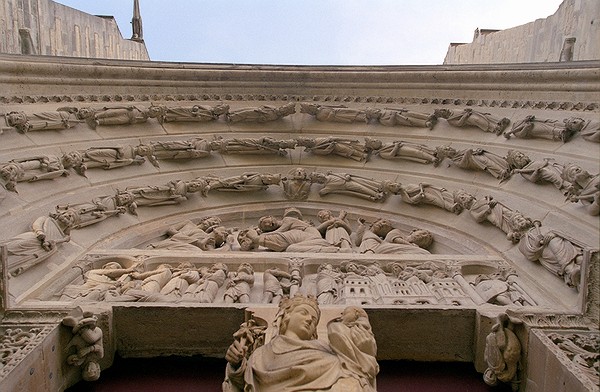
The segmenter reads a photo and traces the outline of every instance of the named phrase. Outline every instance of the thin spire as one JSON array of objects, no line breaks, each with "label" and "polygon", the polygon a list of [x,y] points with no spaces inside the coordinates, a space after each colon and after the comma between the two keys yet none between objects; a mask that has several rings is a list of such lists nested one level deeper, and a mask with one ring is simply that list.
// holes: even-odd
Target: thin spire
[{"label": "thin spire", "polygon": [[139,42],[143,42],[143,37],[142,20],[139,5],[139,0],[134,0],[133,18],[131,22],[132,24],[133,36],[132,34],[131,40]]}]

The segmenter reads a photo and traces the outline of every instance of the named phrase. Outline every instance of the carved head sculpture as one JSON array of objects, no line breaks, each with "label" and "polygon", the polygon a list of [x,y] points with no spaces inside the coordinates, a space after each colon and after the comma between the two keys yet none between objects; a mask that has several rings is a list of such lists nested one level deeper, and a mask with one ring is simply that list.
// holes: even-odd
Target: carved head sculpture
[{"label": "carved head sculpture", "polygon": [[295,113],[295,102],[291,102],[287,104],[280,107],[276,110],[278,114],[279,115],[283,117],[284,116],[290,115]]},{"label": "carved head sculpture", "polygon": [[381,187],[383,192],[388,193],[394,194],[398,194],[402,189],[402,185],[401,183],[388,180],[384,180]]},{"label": "carved head sculpture", "polygon": [[83,155],[78,151],[71,151],[69,152],[64,154],[61,158],[62,163],[65,168],[67,169],[69,168],[81,166],[83,162]]},{"label": "carved head sculpture", "polygon": [[427,230],[421,229],[413,229],[409,235],[406,239],[407,241],[416,245],[424,249],[429,248],[433,242],[433,237],[432,233]]},{"label": "carved head sculpture", "polygon": [[382,238],[386,236],[393,228],[393,227],[390,221],[386,219],[378,219],[378,220],[374,222],[371,226],[371,231],[376,235]]},{"label": "carved head sculpture", "polygon": [[370,151],[372,150],[376,150],[380,149],[383,145],[383,143],[380,139],[365,138],[365,148]]},{"label": "carved head sculpture", "polygon": [[83,380],[88,381],[95,381],[99,379],[101,373],[101,369],[99,364],[95,361],[89,361],[84,364],[82,371],[82,376]]},{"label": "carved head sculpture", "polygon": [[564,120],[565,125],[567,130],[575,132],[581,131],[584,127],[586,125],[586,121],[584,119],[577,117],[571,117],[569,118]]},{"label": "carved head sculpture", "polygon": [[310,148],[314,147],[316,145],[316,141],[314,138],[304,137],[297,137],[296,140],[298,146],[300,146]]},{"label": "carved head sculpture", "polygon": [[470,210],[475,200],[475,197],[471,194],[465,191],[466,190],[458,189],[460,190],[455,190],[453,193],[453,197],[454,201],[460,205],[463,209]]},{"label": "carved head sculpture", "polygon": [[281,174],[278,173],[274,174],[269,173],[265,173],[260,175],[261,180],[264,185],[276,185],[280,183],[281,181]]},{"label": "carved head sculpture", "polygon": [[220,104],[213,107],[212,112],[214,116],[220,116],[220,115],[228,113],[229,111],[230,106],[225,104]]},{"label": "carved head sculpture", "polygon": [[253,275],[254,273],[254,271],[252,265],[248,263],[242,263],[238,268],[238,273],[243,272],[248,273],[246,274]]},{"label": "carved head sculpture", "polygon": [[27,122],[27,117],[25,113],[24,112],[20,112],[12,111],[13,112],[9,112],[5,117],[5,120],[8,126],[12,127],[16,127],[25,125]]},{"label": "carved head sculpture", "polygon": [[320,264],[317,270],[317,272],[320,272],[324,270],[333,270],[333,266],[329,263],[322,263],[324,264]]},{"label": "carved head sculpture", "polygon": [[14,162],[10,162],[3,165],[0,169],[0,178],[7,182],[10,182],[18,180],[24,174],[24,170],[22,168],[18,163]]},{"label": "carved head sculpture", "polygon": [[280,227],[281,223],[278,219],[272,216],[265,216],[260,218],[258,224],[258,228],[263,232],[270,232],[275,230]]},{"label": "carved head sculpture", "polygon": [[227,276],[228,270],[228,266],[223,263],[216,263],[211,266],[210,271],[211,272],[213,273],[219,271],[223,271]]},{"label": "carved head sculpture", "polygon": [[95,116],[95,112],[96,112],[93,108],[89,107],[83,107],[78,110],[76,116],[80,119],[85,119],[92,118]]},{"label": "carved head sculpture", "polygon": [[200,229],[206,232],[209,232],[220,225],[221,225],[222,221],[219,217],[215,216],[210,216],[202,219],[197,225]]},{"label": "carved head sculpture", "polygon": [[561,175],[562,178],[567,181],[572,183],[576,183],[583,186],[585,184],[586,184],[591,176],[590,173],[585,170],[579,166],[575,164],[570,163],[565,165],[564,169]]},{"label": "carved head sculpture", "polygon": [[531,162],[531,159],[526,155],[520,151],[516,150],[509,150],[506,156],[506,160],[511,168],[512,169],[522,169]]},{"label": "carved head sculpture", "polygon": [[102,269],[119,269],[124,268],[117,262],[116,262],[113,261],[105,263],[102,267]]},{"label": "carved head sculpture", "polygon": [[302,340],[313,340],[318,338],[317,333],[317,327],[321,313],[316,298],[310,295],[306,297],[301,295],[297,295],[292,298],[283,298],[279,305],[279,310],[276,319],[279,323],[279,334],[298,338]]},{"label": "carved head sculpture", "polygon": [[135,201],[135,197],[131,192],[125,191],[120,191],[115,195],[115,199],[117,206],[129,206]]},{"label": "carved head sculpture", "polygon": [[167,111],[167,107],[161,104],[157,105],[153,104],[147,109],[147,113],[148,117],[153,118],[157,118],[165,115]]},{"label": "carved head sculpture", "polygon": [[204,180],[200,179],[196,179],[186,183],[187,187],[187,192],[190,193],[201,192],[205,190],[208,185],[208,183]]},{"label": "carved head sculpture", "polygon": [[288,178],[292,180],[304,180],[308,178],[307,171],[303,168],[297,168],[288,172]]},{"label": "carved head sculpture", "polygon": [[450,158],[454,157],[457,153],[457,150],[448,145],[444,145],[442,146],[436,146],[435,151],[435,155],[440,161],[446,157]]},{"label": "carved head sculpture", "polygon": [[259,236],[254,229],[249,229],[245,230],[239,231],[237,240],[240,245],[240,250],[245,251],[250,251],[255,249],[259,246],[255,238]]},{"label": "carved head sculpture", "polygon": [[150,145],[143,144],[139,144],[139,145],[135,147],[135,153],[140,156],[145,157],[149,157],[153,155],[154,155],[154,148]]},{"label": "carved head sculpture", "polygon": [[332,214],[330,210],[320,210],[317,214],[317,218],[318,218],[320,222],[324,222],[332,218]]},{"label": "carved head sculpture", "polygon": [[320,105],[315,104],[311,103],[300,103],[300,113],[310,114],[312,115],[316,115],[320,106]]},{"label": "carved head sculpture", "polygon": [[71,209],[66,210],[61,212],[57,214],[53,214],[53,216],[59,224],[63,229],[67,230],[75,226],[80,222],[80,218],[78,214],[75,210]]}]

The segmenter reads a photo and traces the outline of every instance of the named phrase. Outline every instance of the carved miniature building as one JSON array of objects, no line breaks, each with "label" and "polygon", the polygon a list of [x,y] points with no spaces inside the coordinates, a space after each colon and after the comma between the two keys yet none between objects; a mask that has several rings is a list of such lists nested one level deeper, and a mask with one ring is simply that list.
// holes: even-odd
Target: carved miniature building
[{"label": "carved miniature building", "polygon": [[[93,380],[100,368],[109,368],[116,353],[126,358],[194,354],[222,358],[235,332],[248,315],[272,312],[279,297],[299,293],[316,295],[325,313],[338,313],[342,305],[362,305],[368,313],[379,348],[378,359],[472,362],[488,383],[507,382],[524,391],[587,391],[597,383],[597,351],[586,355],[572,348],[583,341],[598,341],[599,155],[599,61],[484,66],[362,67],[231,66],[110,61],[99,64],[91,60],[6,55],[0,55],[1,83],[0,104],[4,117],[0,147],[0,207],[2,258],[2,348],[7,351],[0,374],[0,389],[61,390],[82,379]],[[501,337],[507,337],[519,357],[507,358]],[[491,358],[495,349],[508,371],[498,370]]]}]

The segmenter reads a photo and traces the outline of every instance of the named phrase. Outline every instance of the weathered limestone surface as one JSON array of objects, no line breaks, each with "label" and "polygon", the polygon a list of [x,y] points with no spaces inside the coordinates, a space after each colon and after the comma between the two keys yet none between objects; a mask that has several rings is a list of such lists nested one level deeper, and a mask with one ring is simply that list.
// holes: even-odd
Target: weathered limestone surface
[{"label": "weathered limestone surface", "polygon": [[508,63],[555,62],[561,61],[561,53],[566,38],[576,38],[573,45],[571,61],[596,60],[600,58],[600,44],[598,38],[600,34],[600,27],[597,19],[600,14],[600,3],[594,0],[565,0],[554,14],[546,18],[508,29],[497,31],[476,30],[473,42],[469,43],[454,43],[450,45],[443,64],[487,64]]},{"label": "weathered limestone surface", "polygon": [[129,40],[124,38],[112,16],[94,16],[50,0],[1,0],[0,5],[0,13],[3,17],[0,26],[0,53],[6,53],[94,58],[106,58],[130,60],[150,60],[147,51],[143,42]]},{"label": "weathered limestone surface", "polygon": [[[586,200],[566,200],[563,191],[593,197],[593,185],[561,186],[549,181],[534,181],[515,172],[501,181],[482,169],[467,170],[448,158],[436,163],[432,155],[448,145],[458,151],[485,150],[506,161],[509,150],[520,150],[535,163],[550,159],[559,164],[575,163],[593,177],[598,174],[600,146],[577,133],[569,140],[507,138],[474,126],[455,126],[440,115],[433,126],[383,125],[374,118],[358,123],[323,122],[300,110],[300,103],[347,107],[360,114],[393,109],[428,116],[445,109],[464,114],[467,108],[515,124],[531,115],[561,124],[569,117],[579,117],[587,124],[583,132],[595,130],[598,119],[599,62],[595,61],[552,64],[432,67],[338,67],[226,66],[84,60],[1,55],[0,113],[22,112],[33,121],[36,113],[78,113],[71,108],[116,109],[113,123],[74,122],[70,128],[30,130],[23,133],[4,121],[0,138],[0,166],[28,158],[28,173],[45,173],[38,157],[63,157],[71,151],[88,151],[88,170],[65,169],[70,175],[16,182],[16,193],[0,181],[0,242],[35,231],[31,223],[52,213],[73,218],[68,242],[60,243],[50,257],[6,279],[5,297],[9,310],[37,309],[67,312],[78,306],[101,315],[105,345],[101,368],[109,367],[115,350],[126,356],[197,354],[222,357],[247,308],[275,311],[276,305],[264,303],[265,271],[277,267],[289,275],[284,285],[289,293],[317,294],[337,289],[333,304],[321,304],[325,311],[334,312],[351,303],[366,308],[382,359],[469,361],[484,373],[486,341],[501,315],[507,313],[527,364],[529,331],[545,323],[560,328],[593,329],[598,320],[598,251],[600,223]],[[238,233],[257,225],[263,215],[284,216],[291,206],[297,209],[288,213],[319,225],[318,212],[327,208],[335,218],[343,211],[355,243],[361,217],[368,225],[385,217],[398,235],[376,235],[387,246],[375,248],[399,250],[392,238],[405,245],[413,229],[425,229],[433,234],[433,243],[418,255],[360,253],[368,247],[353,244],[349,253],[322,237],[318,249],[334,249],[335,253],[267,251],[265,246],[251,252],[241,251]],[[294,106],[293,113],[269,122],[228,122],[223,112],[209,122],[165,121],[143,116],[152,105],[180,108],[229,106],[228,112],[251,108]],[[555,249],[540,262],[527,260],[517,242],[539,220],[542,234],[558,232],[581,253],[566,260]],[[222,262],[234,273],[244,261],[252,264],[254,280],[247,303],[225,303],[225,292],[233,278],[212,265]],[[328,173],[344,173],[386,195],[375,201],[355,195],[352,182],[335,182],[338,192],[320,193],[326,185],[318,180]],[[156,272],[187,277],[190,282],[175,278],[164,292],[119,291],[129,283],[136,284]],[[94,288],[97,282],[116,288],[120,296],[85,301],[67,299],[77,290]],[[581,285],[569,288],[564,278],[545,267],[552,261],[579,266]],[[371,150],[375,138],[387,149],[402,142],[422,150],[404,150],[398,159],[385,159]],[[467,207],[454,208],[459,189],[491,208],[491,217]],[[178,289],[195,284],[195,272],[207,279],[196,302],[177,299]],[[153,158],[141,145],[181,147],[183,159],[158,154]],[[342,142],[314,153],[296,143],[307,138]],[[294,173],[306,174],[296,184],[303,197],[290,196],[289,187]],[[147,246],[172,238],[181,249],[153,249]],[[65,386],[80,380],[80,369],[60,374]],[[122,269],[99,278],[106,262],[116,261]],[[347,274],[335,285],[319,267],[331,263],[330,275]],[[509,218],[516,210],[529,220],[519,229]],[[359,145],[363,160],[353,160],[343,153]],[[535,380],[537,372],[528,376],[524,364],[516,372],[521,380]],[[216,179],[227,180],[229,186],[211,190],[206,186]],[[184,150],[191,140],[206,140],[201,149]],[[212,215],[221,220],[211,228],[198,225]],[[211,148],[226,144],[239,147],[235,154]],[[203,338],[200,333],[206,325],[221,327]],[[402,154],[424,154],[428,159],[402,159]],[[259,146],[278,149],[272,154],[256,153]],[[39,238],[30,234],[35,251],[42,252]],[[359,296],[361,287],[372,289],[370,296]],[[117,199],[129,191],[134,201]],[[188,232],[175,234],[189,220]],[[129,122],[131,112],[142,120]],[[160,284],[158,276],[144,283]],[[140,334],[142,318],[148,329]],[[349,260],[363,266],[353,270]]]}]

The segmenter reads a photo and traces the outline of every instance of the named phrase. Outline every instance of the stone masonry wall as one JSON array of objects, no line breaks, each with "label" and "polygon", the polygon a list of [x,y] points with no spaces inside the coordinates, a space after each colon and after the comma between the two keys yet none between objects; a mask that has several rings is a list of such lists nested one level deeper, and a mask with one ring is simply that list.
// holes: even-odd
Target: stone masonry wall
[{"label": "stone masonry wall", "polygon": [[444,64],[479,64],[502,63],[553,62],[559,61],[561,51],[565,38],[576,37],[572,61],[600,59],[600,3],[596,0],[565,0],[554,14],[544,19],[539,19],[533,22],[513,28],[476,36],[471,44],[451,44],[445,57]]},{"label": "stone masonry wall", "polygon": [[148,52],[144,44],[123,38],[114,18],[110,16],[103,17],[91,15],[49,0],[0,0],[0,52],[4,53],[97,58],[104,58],[130,60],[149,60]]}]

